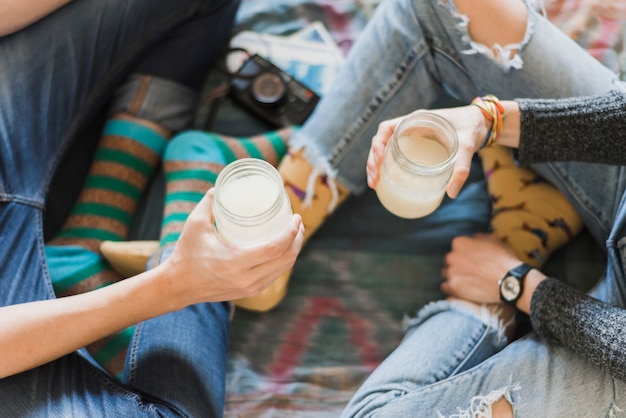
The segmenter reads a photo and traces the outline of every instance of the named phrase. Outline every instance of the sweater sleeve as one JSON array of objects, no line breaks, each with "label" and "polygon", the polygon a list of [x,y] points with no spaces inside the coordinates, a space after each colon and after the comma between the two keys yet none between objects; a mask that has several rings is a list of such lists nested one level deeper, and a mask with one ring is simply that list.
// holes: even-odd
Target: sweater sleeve
[{"label": "sweater sleeve", "polygon": [[562,99],[516,99],[520,107],[520,139],[518,159],[523,164],[552,161],[571,161],[626,165],[626,94],[615,91],[611,91],[605,95]]},{"label": "sweater sleeve", "polygon": [[549,341],[560,343],[569,347],[619,380],[626,381],[626,356],[623,351],[626,346],[626,310],[601,302],[567,286],[556,279],[549,278],[540,283],[534,291],[531,301],[531,319],[534,329]]}]

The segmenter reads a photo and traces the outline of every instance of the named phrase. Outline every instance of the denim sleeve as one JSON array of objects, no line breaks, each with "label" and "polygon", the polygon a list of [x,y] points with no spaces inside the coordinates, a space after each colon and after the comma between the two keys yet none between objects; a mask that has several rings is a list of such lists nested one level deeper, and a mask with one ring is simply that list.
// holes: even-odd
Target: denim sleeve
[{"label": "denim sleeve", "polygon": [[623,353],[623,349],[626,345],[626,335],[623,331],[626,327],[626,310],[605,303],[581,293],[553,278],[549,278],[539,284],[533,294],[531,302],[531,319],[534,329],[550,342],[564,344],[616,378],[626,382],[626,358]]},{"label": "denim sleeve", "polygon": [[521,164],[561,161],[573,161],[622,165],[626,164],[626,94],[614,90],[604,95],[562,99],[516,99],[520,107],[520,141],[518,158]]}]

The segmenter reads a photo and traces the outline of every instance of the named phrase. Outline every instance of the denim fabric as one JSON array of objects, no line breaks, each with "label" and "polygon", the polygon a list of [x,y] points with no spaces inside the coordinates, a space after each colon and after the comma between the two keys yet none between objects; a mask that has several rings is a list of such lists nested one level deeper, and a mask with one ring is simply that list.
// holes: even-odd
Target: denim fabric
[{"label": "denim fabric", "polygon": [[[366,29],[350,52],[350,57],[338,76],[331,90],[293,141],[294,146],[303,145],[310,160],[356,194],[365,189],[365,164],[372,137],[381,121],[406,114],[420,108],[430,108],[444,92],[468,104],[474,96],[492,93],[504,100],[522,97],[566,97],[599,94],[619,87],[617,77],[537,13],[531,10],[524,40],[518,46],[521,52],[512,59],[496,58],[489,49],[472,41],[467,31],[467,19],[458,12],[451,0],[388,0],[380,4]],[[406,337],[397,349],[372,375],[357,392],[345,411],[344,416],[420,417],[433,416],[474,416],[474,412],[503,396],[513,405],[515,416],[618,416],[626,407],[626,386],[563,347],[549,346],[534,332],[502,349],[501,328],[492,321],[441,303],[427,308],[410,324]],[[609,260],[606,276],[598,284],[593,294],[624,307],[624,221],[626,214],[623,202],[625,180],[621,169],[589,164],[558,163],[537,165],[535,169],[563,190],[582,215],[591,233],[608,252]]]},{"label": "denim fabric", "polygon": [[587,417],[624,416],[623,406],[626,399],[626,385],[614,379],[564,347],[547,345],[534,332],[508,345],[503,349],[498,327],[487,321],[444,302],[438,302],[435,306],[427,305],[416,320],[411,323],[406,337],[399,346],[372,374],[357,392],[344,412],[343,417],[465,417],[470,418],[487,416],[488,405],[503,397],[512,405],[515,417]]},{"label": "denim fabric", "polygon": [[[45,260],[43,236],[43,211],[51,178],[70,142],[81,140],[77,136],[108,104],[112,109],[132,111],[174,130],[185,128],[193,116],[200,86],[215,59],[227,42],[239,2],[224,0],[143,1],[137,2],[114,0],[105,2],[78,1],[70,3],[38,22],[16,33],[0,38],[0,229],[0,306],[54,298]],[[222,416],[229,313],[227,303],[197,305],[139,324],[131,347],[128,363],[131,369],[128,380],[122,384],[112,379],[91,362],[81,351],[26,372],[0,380],[0,416]],[[138,86],[146,80],[144,94],[138,95]]]},{"label": "denim fabric", "polygon": [[616,75],[603,66],[557,29],[534,13],[529,20],[527,36],[522,45],[522,68],[516,69],[485,55],[479,45],[470,42],[464,19],[455,11],[453,1],[392,0],[383,2],[351,50],[331,89],[333,93],[322,100],[310,118],[292,141],[294,145],[304,145],[310,160],[327,173],[336,175],[340,183],[357,194],[366,188],[365,163],[373,135],[381,121],[407,114],[417,109],[431,107],[445,92],[468,104],[477,95],[494,94],[503,100],[519,97],[558,97],[583,95],[604,92],[615,87]]}]

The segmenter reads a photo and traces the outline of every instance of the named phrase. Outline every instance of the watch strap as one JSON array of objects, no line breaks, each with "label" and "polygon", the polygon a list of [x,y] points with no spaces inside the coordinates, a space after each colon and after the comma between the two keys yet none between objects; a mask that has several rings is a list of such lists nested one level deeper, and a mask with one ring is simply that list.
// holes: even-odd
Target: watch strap
[{"label": "watch strap", "polygon": [[[503,278],[499,281],[498,286],[499,284],[500,297],[503,302],[508,305],[515,307],[517,302],[520,298],[524,290],[524,280],[529,271],[533,269],[533,267],[525,263],[522,263],[514,268],[509,270]],[[503,295],[502,290],[502,282],[508,277],[514,277],[518,280],[519,286],[519,292],[514,299],[508,299]]]},{"label": "watch strap", "polygon": [[523,280],[526,275],[529,271],[533,269],[533,267],[527,264],[523,263],[508,271],[507,275],[511,275],[518,278],[518,279]]}]

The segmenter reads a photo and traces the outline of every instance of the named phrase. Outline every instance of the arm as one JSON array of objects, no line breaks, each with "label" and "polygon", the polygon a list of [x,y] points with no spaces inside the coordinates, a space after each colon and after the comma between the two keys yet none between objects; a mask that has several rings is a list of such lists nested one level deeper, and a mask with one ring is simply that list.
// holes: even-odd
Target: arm
[{"label": "arm", "polygon": [[519,159],[522,164],[555,161],[571,161],[623,165],[626,161],[626,94],[614,91],[603,95],[586,97],[559,99],[517,99],[513,101],[502,101],[506,115],[502,134],[496,143],[513,148],[519,148]]},{"label": "arm", "polygon": [[619,380],[626,381],[626,357],[623,352],[626,345],[626,335],[623,331],[626,327],[626,310],[613,306],[590,297],[569,287],[555,279],[549,278],[538,283],[535,289],[529,289],[532,298],[530,311],[532,323],[535,330],[550,342],[558,342],[569,347]]},{"label": "arm", "polygon": [[[521,162],[570,160],[623,165],[626,161],[626,94],[611,92],[601,96],[550,100],[522,99],[502,102],[506,116],[498,143],[513,148],[519,148]],[[618,332],[626,327],[626,311],[593,299],[548,277],[534,269],[527,276],[524,291],[517,307],[531,316],[535,329],[547,338],[565,344],[617,378],[626,379],[626,358],[621,351],[626,345],[626,334]],[[446,266],[442,272],[442,291],[451,296],[479,303],[494,304],[501,303],[497,284],[507,270],[521,263],[509,248],[492,236],[457,237],[452,244],[452,250],[446,257]],[[466,171],[473,155],[484,141],[489,125],[476,106],[465,106],[457,108],[432,111],[446,118],[455,126],[459,139],[459,152],[448,194],[453,198],[467,177]],[[400,118],[381,123],[373,139],[367,164],[368,184],[372,187],[376,185],[384,148]]]},{"label": "arm", "polygon": [[[503,126],[503,130],[496,143],[501,145],[519,149],[519,161],[524,164],[551,161],[574,161],[623,165],[626,161],[626,94],[613,91],[601,96],[561,99],[517,99],[513,101],[502,101],[506,115]],[[469,105],[455,108],[429,110],[449,120],[457,131],[459,147],[452,176],[447,189],[448,195],[453,198],[457,196],[459,191],[469,175],[472,157],[482,144],[490,126],[477,107]],[[382,122],[373,138],[366,166],[368,185],[373,189],[377,183],[384,150],[395,128],[403,117]]]},{"label": "arm", "polygon": [[[526,314],[530,314],[534,329],[547,340],[565,345],[618,379],[626,380],[626,357],[623,353],[626,342],[626,335],[622,331],[626,326],[626,310],[596,300],[536,270],[531,270],[525,278],[523,294],[517,304],[517,308]],[[446,267],[442,272],[443,281],[441,288],[443,292],[454,297],[473,301],[479,303],[496,304],[501,303],[497,283],[509,269],[521,263],[509,248],[494,236],[480,235],[474,237],[458,237],[453,240],[451,252],[446,256]]]},{"label": "arm", "polygon": [[0,363],[0,378],[20,372],[56,359],[90,343],[131,325],[174,309],[174,303],[168,295],[165,285],[167,270],[158,268],[141,275],[95,291],[71,297],[14,305],[0,308],[0,321],[3,325],[0,329],[0,354],[5,360]]},{"label": "arm", "polygon": [[0,309],[0,367],[0,378],[26,370],[48,362],[131,325],[196,303],[233,300],[257,295],[285,271],[292,267],[303,241],[304,232],[299,215],[294,215],[291,223],[279,237],[266,244],[245,248],[236,248],[222,241],[214,229],[211,208],[212,192],[209,192],[190,215],[173,253],[163,264],[139,275],[91,292],[64,298],[7,306]]},{"label": "arm", "polygon": [[623,351],[626,346],[626,335],[622,330],[626,329],[626,310],[599,301],[572,288],[553,278],[549,278],[537,270],[532,270],[526,278],[524,291],[518,303],[518,309],[530,315],[534,330],[551,342],[556,342],[567,346],[616,378],[622,380],[626,380],[626,358]]},{"label": "arm", "polygon": [[573,161],[622,165],[626,164],[626,94],[613,91],[603,95],[577,98],[544,100],[517,99],[521,113],[519,151],[520,162],[527,163],[554,161]]},{"label": "arm", "polygon": [[4,36],[17,31],[31,24],[49,14],[55,10],[68,3],[73,0],[0,0],[0,36]]}]

